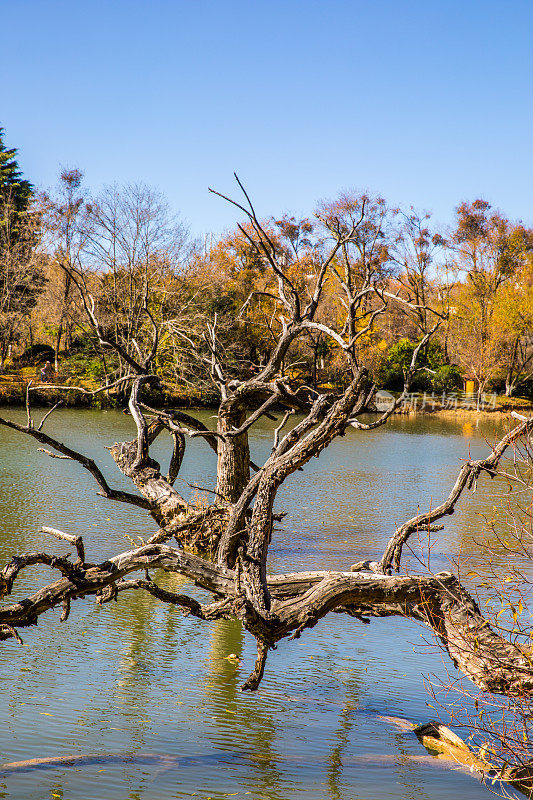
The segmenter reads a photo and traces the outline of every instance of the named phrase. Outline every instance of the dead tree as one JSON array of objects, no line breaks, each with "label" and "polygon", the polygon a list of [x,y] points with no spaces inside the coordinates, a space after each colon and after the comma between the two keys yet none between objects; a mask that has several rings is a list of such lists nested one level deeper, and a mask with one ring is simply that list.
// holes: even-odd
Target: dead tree
[{"label": "dead tree", "polygon": [[[71,272],[89,319],[103,347],[113,348],[128,366],[129,410],[138,430],[135,440],[116,444],[110,450],[120,471],[130,478],[137,492],[113,490],[95,461],[50,436],[32,419],[29,391],[25,426],[0,417],[0,424],[34,437],[50,455],[73,459],[91,473],[105,499],[137,505],[146,510],[158,527],[144,545],[96,564],[88,562],[82,539],[48,528],[43,532],[68,541],[76,550],[76,560],[40,552],[17,555],[0,571],[0,597],[8,596],[21,570],[38,563],[59,571],[61,577],[20,602],[0,606],[0,639],[20,638],[19,630],[37,623],[39,616],[55,606],[63,606],[62,620],[67,619],[72,601],[93,594],[101,604],[124,592],[142,590],[201,619],[238,618],[257,641],[257,663],[242,688],[256,689],[262,678],[268,651],[284,638],[297,638],[330,612],[343,613],[366,623],[371,617],[406,616],[431,627],[457,666],[482,688],[500,692],[530,691],[533,687],[533,671],[527,654],[489,628],[473,599],[450,572],[433,575],[400,575],[402,548],[414,532],[428,529],[439,519],[452,513],[463,491],[473,486],[482,473],[494,475],[505,450],[533,428],[533,421],[525,420],[501,441],[486,459],[465,463],[448,498],[439,506],[404,523],[394,532],[380,562],[361,562],[341,572],[315,571],[276,575],[268,573],[268,551],[273,532],[276,494],[282,483],[351,426],[362,433],[385,423],[404,395],[371,423],[359,419],[375,392],[371,377],[361,363],[360,342],[393,299],[385,294],[382,241],[384,217],[365,197],[353,202],[348,213],[321,215],[328,244],[317,258],[314,279],[303,294],[243,190],[247,205],[236,204],[249,220],[242,231],[272,273],[272,286],[268,293],[279,324],[279,337],[268,362],[246,381],[224,374],[214,320],[197,350],[221,396],[216,430],[209,430],[192,415],[172,409],[153,409],[143,401],[145,387],[158,384],[159,378],[152,370],[159,339],[158,327],[146,306],[147,325],[153,327],[150,345],[134,354],[104,332],[82,274]],[[294,383],[282,373],[282,364],[290,357],[291,345],[310,331],[320,331],[345,358],[347,382],[345,391],[324,393]],[[201,437],[216,454],[218,469],[214,503],[203,510],[190,505],[174,487],[188,437]],[[274,411],[282,416],[275,430],[271,454],[262,466],[251,463],[247,432],[259,418]],[[212,594],[212,601],[202,605],[194,597],[161,588],[150,574],[157,569],[179,573]],[[336,281],[346,315],[335,327],[321,316],[321,302],[327,281]],[[166,430],[172,438],[172,451],[167,475],[150,452],[151,444]],[[435,322],[414,351],[404,391],[408,392],[418,353],[441,323],[437,313]],[[295,426],[285,429],[293,412],[300,413]]]}]

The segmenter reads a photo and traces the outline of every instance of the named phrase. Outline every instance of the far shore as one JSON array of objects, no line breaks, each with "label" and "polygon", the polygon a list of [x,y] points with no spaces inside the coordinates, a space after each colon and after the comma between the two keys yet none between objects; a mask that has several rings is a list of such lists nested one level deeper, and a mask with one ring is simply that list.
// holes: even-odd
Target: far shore
[{"label": "far shore", "polygon": [[[469,419],[489,418],[502,419],[508,417],[514,411],[528,416],[533,414],[533,401],[523,398],[513,398],[491,395],[490,402],[484,401],[480,410],[475,409],[475,398],[450,396],[445,406],[441,402],[430,400],[422,393],[412,396],[399,408],[394,412],[394,416],[434,416],[452,419],[456,418]],[[127,400],[112,392],[102,392],[97,395],[80,393],[66,384],[63,389],[34,388],[31,394],[31,403],[33,407],[49,408],[59,402],[63,408],[95,409],[126,408]],[[163,394],[155,395],[151,398],[151,403],[154,407],[197,408],[216,409],[218,405],[216,397],[202,392],[192,392],[168,391]],[[8,376],[0,376],[0,406],[18,408],[25,407],[28,381],[11,381]],[[82,385],[88,391],[94,390],[96,386],[82,380],[72,379],[73,385]],[[383,413],[387,408],[385,404],[369,409],[365,413],[376,415]]]},{"label": "far shore", "polygon": [[481,416],[485,417],[504,418],[509,417],[512,411],[516,411],[527,416],[533,414],[533,404],[527,406],[500,408],[477,409],[468,408],[446,409],[448,408],[430,409],[423,409],[404,411],[397,411],[395,414],[406,416],[424,415],[429,416],[435,416],[447,418],[454,418],[458,417],[467,418],[478,418]]}]

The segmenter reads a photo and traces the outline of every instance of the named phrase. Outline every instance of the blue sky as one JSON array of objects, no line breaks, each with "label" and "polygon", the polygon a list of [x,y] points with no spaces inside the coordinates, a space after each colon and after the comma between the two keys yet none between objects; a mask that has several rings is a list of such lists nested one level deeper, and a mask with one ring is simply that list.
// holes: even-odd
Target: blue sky
[{"label": "blue sky", "polygon": [[234,192],[232,176],[234,169],[246,184],[261,214],[309,214],[318,200],[333,197],[339,190],[354,187],[380,193],[392,202],[432,210],[439,221],[450,222],[456,204],[481,195],[512,217],[533,223],[531,200],[533,148],[533,2],[478,0],[360,2],[356,0],[92,0],[19,0],[2,4],[0,123],[6,130],[6,144],[19,148],[19,163],[27,177],[39,186],[52,187],[62,166],[83,168],[88,186],[97,189],[105,183],[143,181],[161,189],[197,234],[231,227],[237,218],[233,210],[207,192],[208,184],[224,192]]}]

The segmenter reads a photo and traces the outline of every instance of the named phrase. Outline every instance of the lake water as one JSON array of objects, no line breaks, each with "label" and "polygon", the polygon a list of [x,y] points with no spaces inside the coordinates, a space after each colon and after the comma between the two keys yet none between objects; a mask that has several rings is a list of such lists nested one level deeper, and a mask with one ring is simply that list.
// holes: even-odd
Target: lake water
[{"label": "lake water", "polygon": [[[238,687],[253,666],[255,645],[236,622],[203,623],[138,592],[98,608],[91,597],[74,603],[68,622],[59,623],[59,610],[40,618],[38,627],[22,631],[24,647],[11,640],[0,644],[0,678],[2,686],[0,763],[74,755],[88,756],[85,761],[0,775],[0,797],[21,800],[170,800],[176,798],[279,800],[354,800],[358,798],[490,798],[490,793],[472,775],[428,755],[413,734],[400,731],[380,716],[395,716],[421,723],[436,716],[424,688],[424,680],[458,675],[422,627],[401,619],[375,620],[370,625],[332,614],[295,642],[282,642],[269,658],[259,693],[241,693]],[[377,557],[397,524],[447,495],[462,459],[487,453],[487,444],[501,432],[501,423],[491,419],[479,423],[423,417],[395,417],[387,427],[366,433],[351,431],[289,480],[278,496],[277,508],[289,512],[272,542],[270,571],[312,568],[346,569],[356,560]],[[5,563],[13,554],[42,549],[61,554],[67,547],[38,533],[43,524],[84,536],[88,558],[93,561],[131,548],[131,539],[149,536],[156,528],[142,511],[111,503],[96,495],[91,478],[76,463],[48,458],[31,439],[0,427],[0,563]],[[475,541],[486,515],[502,501],[504,486],[486,480],[475,494],[469,492],[441,534],[432,534],[431,569],[439,571],[460,555],[473,570],[484,568]],[[113,485],[128,487],[104,447],[133,436],[132,419],[116,411],[67,411],[55,412],[46,429],[99,460]],[[215,459],[210,450],[197,438],[189,443],[181,476],[205,489],[213,486]],[[252,456],[256,461],[268,454],[272,433],[271,423],[253,429]],[[49,571],[25,572],[14,597],[49,578]],[[197,592],[176,576],[164,576],[167,585]],[[168,460],[169,441],[158,441],[157,454]],[[23,412],[6,410],[1,414],[22,420]],[[190,488],[179,479],[176,485],[188,496]],[[421,552],[417,544],[410,559],[412,566]],[[210,412],[198,412],[211,426]]]}]

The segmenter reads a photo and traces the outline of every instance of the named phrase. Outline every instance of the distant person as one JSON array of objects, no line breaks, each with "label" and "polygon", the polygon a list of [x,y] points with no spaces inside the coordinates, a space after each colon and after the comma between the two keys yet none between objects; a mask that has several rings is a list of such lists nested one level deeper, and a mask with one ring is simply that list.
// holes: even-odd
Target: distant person
[{"label": "distant person", "polygon": [[41,381],[46,382],[48,382],[49,376],[51,372],[51,362],[47,361],[40,371],[40,375]]}]

